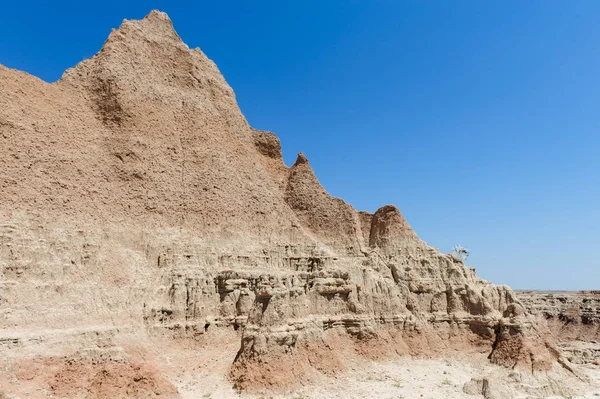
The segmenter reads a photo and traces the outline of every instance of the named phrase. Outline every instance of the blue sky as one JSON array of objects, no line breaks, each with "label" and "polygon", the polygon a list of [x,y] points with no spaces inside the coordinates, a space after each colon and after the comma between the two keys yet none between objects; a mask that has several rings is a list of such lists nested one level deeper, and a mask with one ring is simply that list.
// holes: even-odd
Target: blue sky
[{"label": "blue sky", "polygon": [[155,8],[168,12],[180,36],[191,47],[199,47],[216,62],[236,93],[242,110],[253,127],[275,131],[282,140],[285,162],[292,164],[298,151],[304,151],[325,188],[358,208],[372,211],[389,202],[398,206],[423,240],[447,253],[457,243],[472,249],[468,262],[483,278],[521,288],[556,289],[600,289],[600,113],[600,1],[410,1],[344,0],[183,2],[149,1],[55,2],[34,0],[27,2],[4,2],[0,16],[0,64],[26,71],[48,81],[57,80],[65,69],[96,53],[112,29],[124,19],[139,19]]}]

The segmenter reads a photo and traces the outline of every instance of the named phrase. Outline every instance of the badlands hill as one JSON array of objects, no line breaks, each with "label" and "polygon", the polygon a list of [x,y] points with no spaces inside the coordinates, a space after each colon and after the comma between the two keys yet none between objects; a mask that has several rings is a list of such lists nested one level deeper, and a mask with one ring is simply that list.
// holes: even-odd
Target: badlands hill
[{"label": "badlands hill", "polygon": [[[324,190],[303,153],[289,169],[283,162],[279,139],[272,133],[251,128],[242,114],[232,91],[215,64],[200,51],[183,44],[165,13],[154,11],[141,21],[124,21],[118,30],[113,30],[98,54],[66,71],[59,81],[49,84],[27,74],[0,66],[0,353],[7,376],[0,384],[7,394],[36,387],[38,394],[62,397],[119,397],[178,396],[179,389],[147,351],[158,342],[178,342],[185,348],[214,334],[212,346],[229,355],[228,379],[237,390],[280,389],[343,369],[346,354],[375,358],[392,354],[433,355],[470,351],[487,355],[493,364],[533,373],[568,365],[557,350],[549,333],[522,305],[511,289],[479,279],[471,268],[421,241],[396,207],[387,204],[372,214],[358,210]],[[233,348],[214,337],[235,336]],[[563,389],[550,383],[549,391]],[[189,347],[190,352],[210,349]]]}]

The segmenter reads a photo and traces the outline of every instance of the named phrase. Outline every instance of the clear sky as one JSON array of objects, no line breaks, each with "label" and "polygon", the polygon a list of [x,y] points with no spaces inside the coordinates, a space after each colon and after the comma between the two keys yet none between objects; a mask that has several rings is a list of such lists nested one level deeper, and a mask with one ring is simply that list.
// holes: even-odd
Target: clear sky
[{"label": "clear sky", "polygon": [[422,239],[448,253],[457,242],[473,251],[467,262],[485,279],[519,288],[558,289],[600,289],[600,112],[600,1],[539,1],[315,0],[289,1],[48,1],[4,1],[0,15],[0,64],[30,72],[47,81],[56,81],[67,68],[96,53],[110,32],[125,18],[139,19],[155,8],[169,13],[180,36],[191,47],[199,47],[215,61],[236,93],[243,112],[253,127],[273,131],[281,138],[286,164],[293,164],[297,152],[304,151],[325,188],[358,208],[372,211],[389,202],[397,205]]}]

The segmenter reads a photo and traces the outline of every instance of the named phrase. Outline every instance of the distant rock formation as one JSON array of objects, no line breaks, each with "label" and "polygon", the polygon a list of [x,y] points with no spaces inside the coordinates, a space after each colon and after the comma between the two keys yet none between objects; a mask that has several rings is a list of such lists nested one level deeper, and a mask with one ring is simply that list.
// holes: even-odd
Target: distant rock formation
[{"label": "distant rock formation", "polygon": [[[126,21],[113,31],[98,54],[66,71],[59,81],[49,84],[27,74],[0,66],[0,341],[22,348],[54,343],[44,331],[60,334],[62,343],[90,342],[88,331],[96,331],[96,339],[122,333],[197,338],[212,328],[237,329],[242,341],[230,376],[240,389],[289,383],[306,377],[308,369],[336,370],[336,339],[343,339],[362,353],[435,354],[462,348],[488,352],[493,363],[533,370],[549,368],[556,357],[551,343],[511,290],[480,279],[471,268],[421,241],[397,208],[387,204],[371,215],[327,194],[302,152],[290,169],[284,164],[279,139],[272,133],[251,128],[238,107],[235,96],[214,63],[198,49],[190,50],[179,38],[166,14],[154,11],[141,21]],[[29,332],[42,331],[34,340]]]},{"label": "distant rock formation", "polygon": [[600,291],[518,291],[516,295],[529,312],[544,319],[550,330],[553,339],[558,345],[569,361],[578,364],[595,364],[600,365]]}]

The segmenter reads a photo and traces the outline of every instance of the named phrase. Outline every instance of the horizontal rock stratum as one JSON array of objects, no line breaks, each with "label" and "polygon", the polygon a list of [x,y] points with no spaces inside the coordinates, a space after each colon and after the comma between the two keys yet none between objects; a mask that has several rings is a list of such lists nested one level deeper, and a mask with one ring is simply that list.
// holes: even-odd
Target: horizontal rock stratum
[{"label": "horizontal rock stratum", "polygon": [[[384,205],[373,214],[357,210],[339,198],[331,197],[319,182],[307,158],[301,153],[292,167],[284,165],[279,139],[272,133],[251,128],[241,112],[233,91],[212,61],[198,49],[189,49],[178,36],[166,14],[154,11],[140,21],[127,21],[111,34],[98,54],[66,71],[60,80],[50,84],[27,74],[0,66],[0,346],[17,357],[41,348],[53,355],[75,356],[84,363],[92,356],[93,364],[118,365],[121,375],[140,373],[133,360],[114,360],[114,354],[82,356],[81,347],[106,347],[119,334],[176,339],[197,339],[211,329],[237,330],[240,345],[229,375],[238,389],[291,384],[309,377],[312,370],[336,371],[339,342],[365,355],[386,353],[431,354],[473,349],[489,353],[491,362],[532,371],[550,368],[558,356],[552,343],[509,288],[478,279],[473,269],[421,241],[395,205]],[[176,395],[173,387],[153,370],[145,374],[153,386],[137,386],[128,395]],[[60,377],[72,370],[67,367],[49,385],[65,396]],[[64,353],[70,344],[75,354]]]}]

